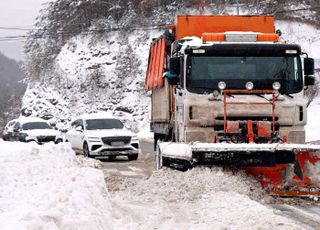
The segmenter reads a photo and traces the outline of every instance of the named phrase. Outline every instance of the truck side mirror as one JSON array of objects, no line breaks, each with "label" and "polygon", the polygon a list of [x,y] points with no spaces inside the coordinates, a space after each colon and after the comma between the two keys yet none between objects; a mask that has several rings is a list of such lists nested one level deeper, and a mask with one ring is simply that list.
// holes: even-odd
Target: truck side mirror
[{"label": "truck side mirror", "polygon": [[314,75],[314,59],[312,58],[305,58],[304,61],[304,75],[308,76],[310,75]]},{"label": "truck side mirror", "polygon": [[166,76],[170,85],[176,85],[178,84],[180,79],[179,80],[180,71],[181,61],[180,57],[171,57],[169,63],[169,73],[168,71],[165,75],[165,78]]},{"label": "truck side mirror", "polygon": [[311,76],[307,75],[305,77],[305,86],[310,86],[315,85],[315,78]]},{"label": "truck side mirror", "polygon": [[180,61],[180,57],[171,57],[170,59],[169,66],[170,74],[173,75],[178,75],[176,76],[180,75],[180,66],[181,62]]}]

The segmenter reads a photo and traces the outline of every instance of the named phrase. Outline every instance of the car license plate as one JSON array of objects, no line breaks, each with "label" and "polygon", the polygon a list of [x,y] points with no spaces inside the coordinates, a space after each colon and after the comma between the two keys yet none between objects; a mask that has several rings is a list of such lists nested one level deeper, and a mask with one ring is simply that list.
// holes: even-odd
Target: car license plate
[{"label": "car license plate", "polygon": [[123,146],[124,144],[124,142],[120,141],[115,141],[117,142],[112,142],[111,145],[114,146]]}]

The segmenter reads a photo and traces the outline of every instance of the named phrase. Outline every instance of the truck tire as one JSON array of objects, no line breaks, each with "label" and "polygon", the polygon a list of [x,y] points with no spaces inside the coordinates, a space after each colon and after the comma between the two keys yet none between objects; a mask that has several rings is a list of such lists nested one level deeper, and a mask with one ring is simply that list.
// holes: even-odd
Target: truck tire
[{"label": "truck tire", "polygon": [[131,154],[133,155],[128,155],[128,160],[130,161],[139,159],[138,158],[138,154]]},{"label": "truck tire", "polygon": [[160,142],[161,141],[157,141],[155,145],[156,147],[155,161],[156,163],[156,170],[160,170],[162,167],[162,156],[159,144]]}]

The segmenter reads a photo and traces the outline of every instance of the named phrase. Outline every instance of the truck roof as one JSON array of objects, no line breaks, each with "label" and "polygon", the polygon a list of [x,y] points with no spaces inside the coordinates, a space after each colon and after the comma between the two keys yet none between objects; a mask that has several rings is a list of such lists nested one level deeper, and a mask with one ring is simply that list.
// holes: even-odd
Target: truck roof
[{"label": "truck roof", "polygon": [[[186,45],[185,51],[184,49],[185,54],[191,54],[194,56],[212,55],[217,56],[259,56],[295,56],[301,54],[301,48],[299,45],[291,44],[274,44],[244,43],[217,43],[213,44],[206,44],[202,46],[192,46]],[[197,51],[203,49],[203,52],[199,52]]]},{"label": "truck roof", "polygon": [[176,19],[176,23],[173,27],[176,31],[176,40],[189,36],[198,36],[200,39],[203,33],[223,33],[229,31],[248,31],[264,33],[275,33],[274,16],[244,16],[222,15],[178,15]]}]

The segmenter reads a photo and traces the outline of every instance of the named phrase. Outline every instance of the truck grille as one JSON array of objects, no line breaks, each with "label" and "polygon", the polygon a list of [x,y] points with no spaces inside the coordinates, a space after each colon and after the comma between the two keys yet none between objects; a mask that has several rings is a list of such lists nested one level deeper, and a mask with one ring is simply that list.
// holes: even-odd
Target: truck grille
[{"label": "truck grille", "polygon": [[118,136],[116,137],[103,137],[102,139],[103,143],[109,145],[114,146],[118,146],[128,144],[131,142],[131,137],[129,136]]},{"label": "truck grille", "polygon": [[38,142],[43,143],[53,141],[54,143],[55,139],[55,136],[38,136],[37,138]]}]

